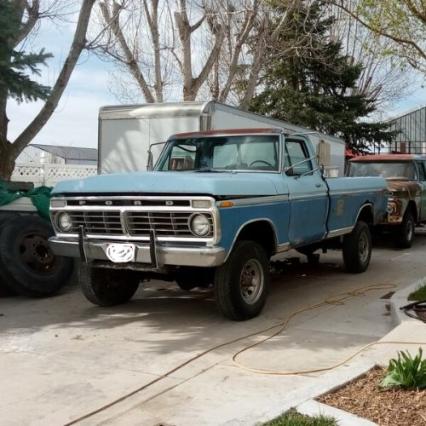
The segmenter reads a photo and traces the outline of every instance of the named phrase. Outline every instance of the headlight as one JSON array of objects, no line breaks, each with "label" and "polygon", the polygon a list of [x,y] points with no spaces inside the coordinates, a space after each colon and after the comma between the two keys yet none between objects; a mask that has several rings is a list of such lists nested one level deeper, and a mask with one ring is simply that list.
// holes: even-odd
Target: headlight
[{"label": "headlight", "polygon": [[65,212],[61,213],[60,212],[57,218],[57,224],[60,230],[64,232],[69,232],[72,227],[72,223],[71,218],[69,214]]},{"label": "headlight", "polygon": [[203,214],[195,214],[190,218],[190,222],[189,224],[191,232],[195,235],[200,237],[205,236],[209,234],[211,225],[207,216]]}]

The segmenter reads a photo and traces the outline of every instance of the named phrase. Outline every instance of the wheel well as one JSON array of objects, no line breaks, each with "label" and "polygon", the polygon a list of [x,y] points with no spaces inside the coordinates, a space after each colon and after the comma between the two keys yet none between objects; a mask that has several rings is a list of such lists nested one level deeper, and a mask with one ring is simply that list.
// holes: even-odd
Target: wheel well
[{"label": "wheel well", "polygon": [[276,235],[272,225],[270,222],[263,220],[250,223],[244,226],[238,234],[237,241],[245,240],[249,240],[254,241],[260,244],[265,250],[268,256],[272,256],[276,251]]},{"label": "wheel well", "polygon": [[418,220],[417,207],[414,201],[412,200],[410,200],[407,206],[406,212],[407,211],[411,210],[412,213],[414,217],[415,222],[419,221]]},{"label": "wheel well", "polygon": [[362,221],[368,224],[369,225],[373,225],[374,223],[374,218],[373,209],[371,205],[364,205],[359,212],[357,220]]}]

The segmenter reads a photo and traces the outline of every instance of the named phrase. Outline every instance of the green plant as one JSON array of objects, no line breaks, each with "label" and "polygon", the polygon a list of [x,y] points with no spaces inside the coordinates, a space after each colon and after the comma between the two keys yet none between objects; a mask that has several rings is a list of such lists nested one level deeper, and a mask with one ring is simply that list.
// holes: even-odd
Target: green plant
[{"label": "green plant", "polygon": [[312,417],[300,414],[294,409],[292,409],[278,417],[264,424],[263,426],[337,426],[337,421],[331,417],[319,416]]},{"label": "green plant", "polygon": [[413,301],[422,301],[426,300],[426,284],[423,285],[413,292],[408,296],[408,300]]},{"label": "green plant", "polygon": [[380,385],[384,388],[391,388],[398,387],[406,389],[422,389],[426,388],[426,359],[423,359],[423,353],[420,347],[417,355],[413,357],[408,351],[404,352],[402,351],[398,353],[398,358],[390,360],[386,376],[385,376]]}]

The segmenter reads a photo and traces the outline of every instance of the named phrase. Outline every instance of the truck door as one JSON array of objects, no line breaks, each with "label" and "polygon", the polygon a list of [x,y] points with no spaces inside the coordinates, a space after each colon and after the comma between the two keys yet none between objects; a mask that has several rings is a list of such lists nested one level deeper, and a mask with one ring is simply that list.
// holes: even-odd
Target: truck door
[{"label": "truck door", "polygon": [[421,187],[421,197],[420,206],[419,219],[422,221],[426,221],[426,161],[418,161],[417,163],[419,175],[419,183]]},{"label": "truck door", "polygon": [[316,166],[316,161],[308,159],[312,156],[304,139],[300,139],[293,138],[285,140],[285,168],[288,180],[290,207],[289,238],[290,245],[297,246],[320,240],[324,236],[326,229],[327,212],[329,203],[326,185],[322,178],[319,170],[315,170]]}]

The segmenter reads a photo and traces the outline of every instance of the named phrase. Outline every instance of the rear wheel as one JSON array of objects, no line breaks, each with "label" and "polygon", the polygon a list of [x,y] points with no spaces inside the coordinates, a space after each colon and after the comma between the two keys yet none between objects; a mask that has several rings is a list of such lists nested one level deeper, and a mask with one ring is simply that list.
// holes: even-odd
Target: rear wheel
[{"label": "rear wheel", "polygon": [[403,248],[411,248],[415,235],[415,222],[413,214],[410,210],[406,210],[402,223],[397,229],[395,233],[395,240],[398,247]]},{"label": "rear wheel", "polygon": [[92,267],[86,264],[82,263],[80,267],[80,283],[84,296],[93,304],[104,307],[122,304],[130,300],[138,289],[141,278],[139,272],[128,270],[120,270]]},{"label": "rear wheel", "polygon": [[368,267],[370,262],[372,249],[372,241],[370,231],[368,225],[364,222],[358,221],[353,230],[350,234],[344,236],[343,243],[343,257],[346,271],[353,273],[360,273],[365,271]]},{"label": "rear wheel", "polygon": [[269,285],[269,260],[264,249],[258,243],[251,241],[241,241],[237,243],[225,264],[217,268],[215,274],[215,292],[217,305],[222,314],[228,318],[237,321],[250,319],[258,315],[261,311],[266,301]]}]

